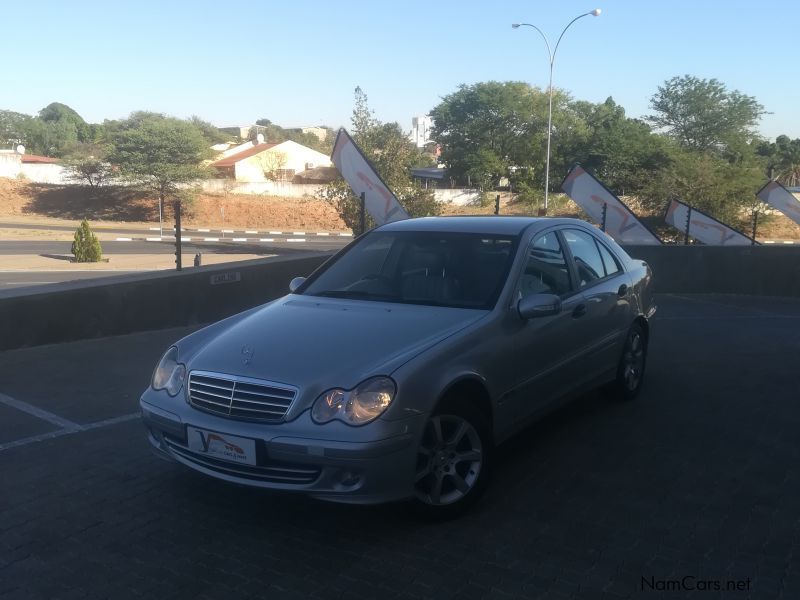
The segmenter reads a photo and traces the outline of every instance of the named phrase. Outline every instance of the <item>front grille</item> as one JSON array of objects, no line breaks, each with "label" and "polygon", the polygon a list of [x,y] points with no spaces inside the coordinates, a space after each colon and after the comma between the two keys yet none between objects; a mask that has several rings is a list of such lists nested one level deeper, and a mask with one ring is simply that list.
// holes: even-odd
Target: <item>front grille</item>
[{"label": "front grille", "polygon": [[299,465],[288,463],[273,463],[255,466],[222,460],[193,452],[165,436],[164,439],[172,455],[189,466],[195,466],[232,477],[268,483],[303,485],[313,483],[319,476],[321,471],[320,467],[309,465]]},{"label": "front grille", "polygon": [[245,420],[276,422],[283,419],[297,393],[296,389],[283,385],[226,375],[194,371],[189,376],[189,403],[199,409],[227,417]]}]

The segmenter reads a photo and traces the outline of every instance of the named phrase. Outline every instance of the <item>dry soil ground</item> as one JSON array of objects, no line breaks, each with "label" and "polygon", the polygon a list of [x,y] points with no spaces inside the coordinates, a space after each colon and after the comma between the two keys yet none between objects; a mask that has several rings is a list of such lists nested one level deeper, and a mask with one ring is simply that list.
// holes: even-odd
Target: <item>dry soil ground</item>
[{"label": "dry soil ground", "polygon": [[[0,178],[0,221],[33,224],[75,224],[84,217],[95,223],[102,222],[104,226],[119,224],[149,226],[158,221],[158,201],[145,194],[128,189],[107,189],[95,195],[78,186],[55,186],[10,179]],[[203,194],[198,197],[184,218],[184,226],[236,229],[273,229],[315,231],[347,231],[347,227],[330,205],[314,198],[294,198],[225,194]],[[800,239],[800,227],[780,213],[760,219],[758,239]],[[625,199],[634,211],[665,240],[674,240],[682,236],[663,223],[663,214],[649,214],[632,199]],[[582,211],[570,200],[562,195],[553,195],[549,215],[582,217]],[[512,202],[509,194],[501,194],[501,214],[535,215],[535,208],[528,204]],[[491,214],[494,210],[494,201],[485,206],[443,206],[443,214]],[[174,218],[169,205],[163,218],[166,224]],[[749,235],[750,225],[744,220],[738,226]]]}]

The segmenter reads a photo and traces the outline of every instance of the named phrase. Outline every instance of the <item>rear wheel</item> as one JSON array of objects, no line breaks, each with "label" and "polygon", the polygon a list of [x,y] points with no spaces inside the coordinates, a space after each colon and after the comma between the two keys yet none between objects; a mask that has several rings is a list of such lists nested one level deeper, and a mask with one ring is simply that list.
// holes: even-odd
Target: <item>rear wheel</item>
[{"label": "rear wheel", "polygon": [[418,448],[414,488],[416,507],[428,516],[439,518],[453,518],[476,502],[488,484],[491,464],[492,444],[490,429],[487,420],[472,403],[466,402],[460,405],[453,402],[447,402],[434,413],[428,421]]},{"label": "rear wheel", "polygon": [[643,384],[647,357],[647,338],[643,328],[639,323],[634,323],[629,330],[617,369],[616,379],[613,385],[615,395],[622,400],[631,400],[637,397]]}]

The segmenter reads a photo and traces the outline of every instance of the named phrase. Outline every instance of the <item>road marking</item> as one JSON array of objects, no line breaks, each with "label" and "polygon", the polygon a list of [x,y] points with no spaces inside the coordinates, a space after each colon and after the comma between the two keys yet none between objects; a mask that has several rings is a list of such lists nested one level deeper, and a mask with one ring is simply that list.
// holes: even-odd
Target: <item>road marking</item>
[{"label": "road marking", "polygon": [[794,241],[785,240],[785,241],[781,242],[784,244],[794,244]]},{"label": "road marking", "polygon": [[41,409],[26,402],[18,400],[0,393],[0,403],[1,403],[41,419],[65,429],[72,430],[80,429],[80,425],[71,421],[62,418],[48,411]]},{"label": "road marking", "polygon": [[149,230],[152,231],[161,231],[161,228],[159,227],[150,227]]},{"label": "road marking", "polygon": [[232,241],[235,242],[246,242],[247,240],[247,238],[232,238]]},{"label": "road marking", "polygon": [[258,232],[259,231],[248,231],[250,230],[244,232],[247,234],[256,234],[257,236]]},{"label": "road marking", "polygon": [[13,448],[23,446],[64,436],[83,432],[115,425],[140,418],[140,413],[133,413],[96,422],[81,426],[77,429],[62,429],[47,433],[28,437],[10,442],[0,444],[0,452]]},{"label": "road marking", "polygon": [[232,230],[222,229],[221,232],[224,233],[234,233],[234,230]]},{"label": "road marking", "polygon": [[210,232],[210,229],[197,229],[197,232]]},{"label": "road marking", "polygon": [[258,241],[265,242],[274,242],[274,238],[262,238]]},{"label": "road marking", "polygon": [[132,241],[132,238],[126,237],[117,237],[115,241]]},{"label": "road marking", "polygon": [[206,241],[219,241],[219,238],[205,237],[207,238],[203,238],[205,242]]},{"label": "road marking", "polygon": [[147,236],[146,241],[162,241],[162,238],[160,237],[148,237]]},{"label": "road marking", "polygon": [[765,240],[764,243],[767,244],[774,244],[777,243],[773,240]]},{"label": "road marking", "polygon": [[306,232],[302,231],[296,231],[292,232],[292,235],[301,235],[301,236],[306,234]]},{"label": "road marking", "polygon": [[290,242],[304,242],[307,240],[304,238],[289,238],[285,241]]},{"label": "road marking", "polygon": [[181,237],[182,241],[192,241],[192,238],[190,237],[183,237],[183,236]]},{"label": "road marking", "polygon": [[327,236],[331,235],[327,232],[319,232],[315,234],[318,236]]},{"label": "road marking", "polygon": [[341,237],[351,237],[354,235],[351,233],[339,233],[338,235]]},{"label": "road marking", "polygon": [[269,231],[268,233],[271,235],[281,235],[284,234],[280,231]]},{"label": "road marking", "polygon": [[59,281],[29,281],[27,282],[4,282],[5,285],[40,285],[53,283],[57,283]]}]

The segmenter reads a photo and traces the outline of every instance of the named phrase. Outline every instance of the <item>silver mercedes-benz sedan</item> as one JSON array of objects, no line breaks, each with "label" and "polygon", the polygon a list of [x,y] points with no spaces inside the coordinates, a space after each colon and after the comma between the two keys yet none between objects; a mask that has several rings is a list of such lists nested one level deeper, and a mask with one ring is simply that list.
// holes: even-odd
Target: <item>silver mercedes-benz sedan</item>
[{"label": "silver mercedes-benz sedan", "polygon": [[602,384],[623,399],[633,399],[641,390],[646,362],[650,318],[654,312],[651,271],[645,262],[630,258],[613,240],[585,222],[571,219],[504,217],[441,217],[398,221],[377,228],[358,238],[307,277],[291,281],[290,294],[197,331],[167,349],[139,403],[150,444],[159,455],[216,478],[247,485],[305,493],[326,500],[370,504],[411,498],[422,510],[442,516],[458,513],[477,499],[489,481],[495,446],[565,400]]}]

